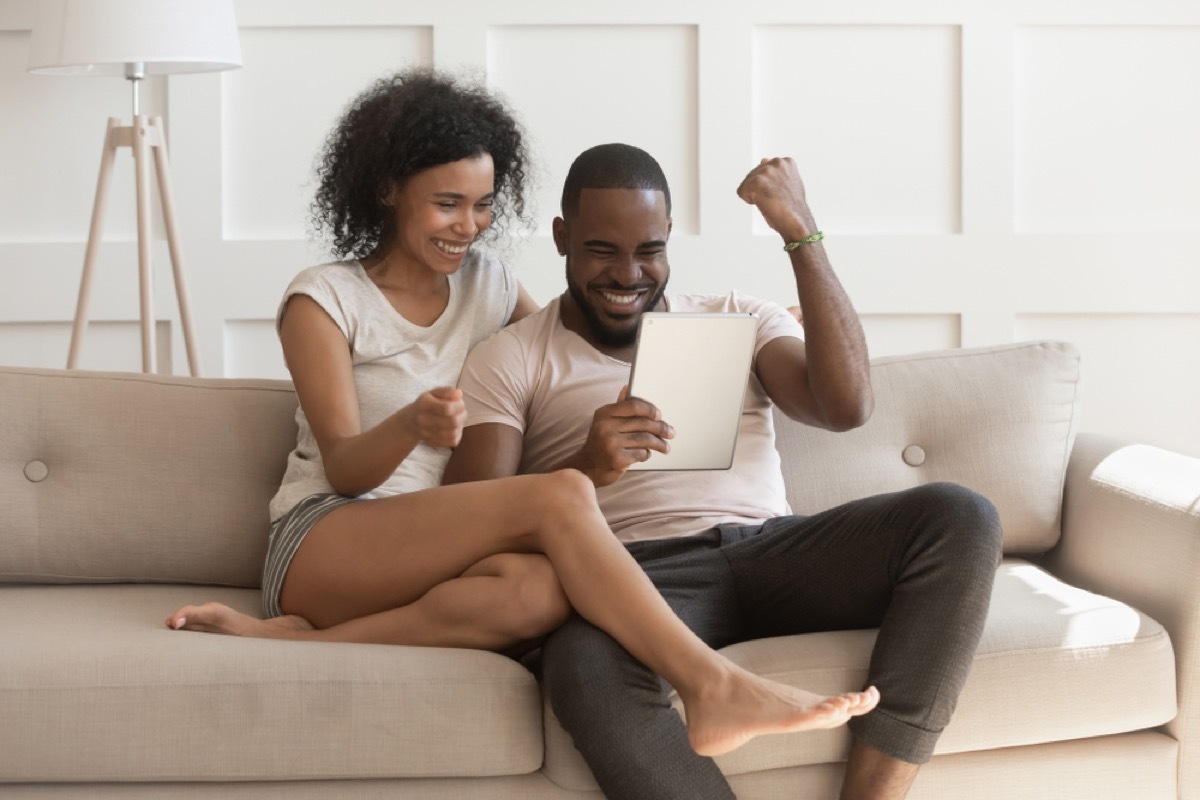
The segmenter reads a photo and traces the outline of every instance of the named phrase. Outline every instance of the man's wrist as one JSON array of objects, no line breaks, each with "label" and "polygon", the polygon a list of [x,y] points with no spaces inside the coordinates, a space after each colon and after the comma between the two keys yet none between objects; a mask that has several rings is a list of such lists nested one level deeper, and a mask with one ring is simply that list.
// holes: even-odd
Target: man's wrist
[{"label": "man's wrist", "polygon": [[792,207],[768,220],[770,225],[786,242],[802,239],[815,233],[819,228],[814,217],[808,209],[803,207],[798,208]]},{"label": "man's wrist", "polygon": [[816,244],[824,239],[824,233],[821,231],[817,231],[810,235],[797,239],[786,241],[783,247],[784,251],[789,253],[800,248],[811,245]]}]

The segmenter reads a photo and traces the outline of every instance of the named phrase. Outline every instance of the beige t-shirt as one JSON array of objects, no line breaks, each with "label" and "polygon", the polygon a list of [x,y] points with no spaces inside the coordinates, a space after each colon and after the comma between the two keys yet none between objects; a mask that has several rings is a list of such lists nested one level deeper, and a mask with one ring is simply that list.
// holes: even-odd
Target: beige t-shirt
[{"label": "beige t-shirt", "polygon": [[[410,322],[397,312],[357,261],[336,262],[305,269],[289,284],[277,314],[277,328],[288,299],[297,293],[311,297],[326,311],[348,340],[362,429],[367,431],[432,387],[456,385],[462,365],[471,347],[502,327],[512,314],[519,291],[512,271],[492,256],[471,249],[458,271],[451,275],[448,307],[434,323],[426,328]],[[298,439],[282,483],[269,508],[273,522],[309,495],[334,492],[326,478],[318,447],[302,408],[297,408]],[[450,450],[430,447],[422,443],[416,447],[386,482],[361,497],[375,498],[439,486]]]},{"label": "beige t-shirt", "polygon": [[[537,473],[553,470],[585,443],[595,409],[616,401],[620,390],[629,380],[630,364],[605,355],[562,325],[557,298],[540,312],[505,328],[476,347],[468,358],[459,381],[468,409],[468,425],[499,423],[515,427],[525,435],[520,472]],[[627,542],[695,534],[721,523],[753,524],[789,512],[774,435],[770,401],[753,371],[748,384],[732,469],[716,471],[629,471],[612,485],[596,490],[602,511],[619,539]],[[724,296],[666,293],[669,311],[752,312],[759,316],[755,356],[767,342],[781,336],[802,337],[802,329],[791,314],[779,305],[735,293]]]}]

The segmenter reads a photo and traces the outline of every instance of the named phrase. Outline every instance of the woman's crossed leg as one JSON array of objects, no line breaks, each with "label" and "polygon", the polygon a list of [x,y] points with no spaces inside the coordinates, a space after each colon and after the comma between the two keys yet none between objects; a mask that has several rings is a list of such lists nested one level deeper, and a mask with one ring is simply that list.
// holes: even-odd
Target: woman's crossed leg
[{"label": "woman's crossed leg", "polygon": [[[169,627],[278,638],[474,647],[501,650],[526,637],[547,632],[561,622],[566,610],[555,593],[560,590],[578,613],[614,637],[634,656],[668,681],[683,699],[692,747],[705,756],[722,754],[761,734],[833,727],[872,709],[879,700],[875,690],[824,697],[755,676],[706,646],[673,612],[632,557],[611,532],[598,507],[591,482],[578,471],[565,471],[454,485],[337,507],[314,526],[298,549],[285,578],[280,600],[286,616],[262,622],[217,604],[184,607],[167,619]],[[535,557],[538,553],[549,561],[551,575]]]}]

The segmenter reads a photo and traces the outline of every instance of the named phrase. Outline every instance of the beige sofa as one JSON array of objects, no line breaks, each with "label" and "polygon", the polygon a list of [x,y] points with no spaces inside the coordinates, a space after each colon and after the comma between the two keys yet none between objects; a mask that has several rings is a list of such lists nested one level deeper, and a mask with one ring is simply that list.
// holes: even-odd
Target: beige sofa
[{"label": "beige sofa", "polygon": [[[534,676],[518,663],[486,652],[249,640],[165,629],[162,618],[181,604],[213,599],[259,614],[258,579],[268,525],[266,510],[294,438],[294,396],[288,383],[0,368],[0,794],[6,797],[233,798],[599,798],[587,768],[542,702]],[[850,498],[937,480],[958,481],[991,496],[1002,514],[1009,557],[999,570],[989,622],[970,680],[932,763],[922,772],[911,798],[1200,799],[1200,663],[1200,460],[1089,435],[1076,436],[1080,357],[1068,344],[1030,343],[878,359],[872,367],[878,408],[866,427],[839,435],[782,424],[780,443],[797,512],[811,512]],[[740,798],[833,798],[849,739],[840,731],[762,738],[719,760]],[[861,686],[874,632],[858,630],[743,643],[726,652],[754,670],[823,691]]]}]

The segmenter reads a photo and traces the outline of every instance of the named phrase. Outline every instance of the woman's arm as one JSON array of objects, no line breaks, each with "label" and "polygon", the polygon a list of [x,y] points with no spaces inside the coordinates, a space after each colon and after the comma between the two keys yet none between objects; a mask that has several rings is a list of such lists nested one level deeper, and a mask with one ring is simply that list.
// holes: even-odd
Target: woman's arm
[{"label": "woman's arm", "polygon": [[421,440],[435,447],[457,445],[465,415],[459,390],[446,388],[432,390],[391,415],[369,431],[362,432],[349,348],[344,335],[320,305],[306,295],[295,295],[289,300],[280,325],[280,337],[285,357],[301,405],[319,447],[328,481],[339,494],[358,496],[384,483]]}]

